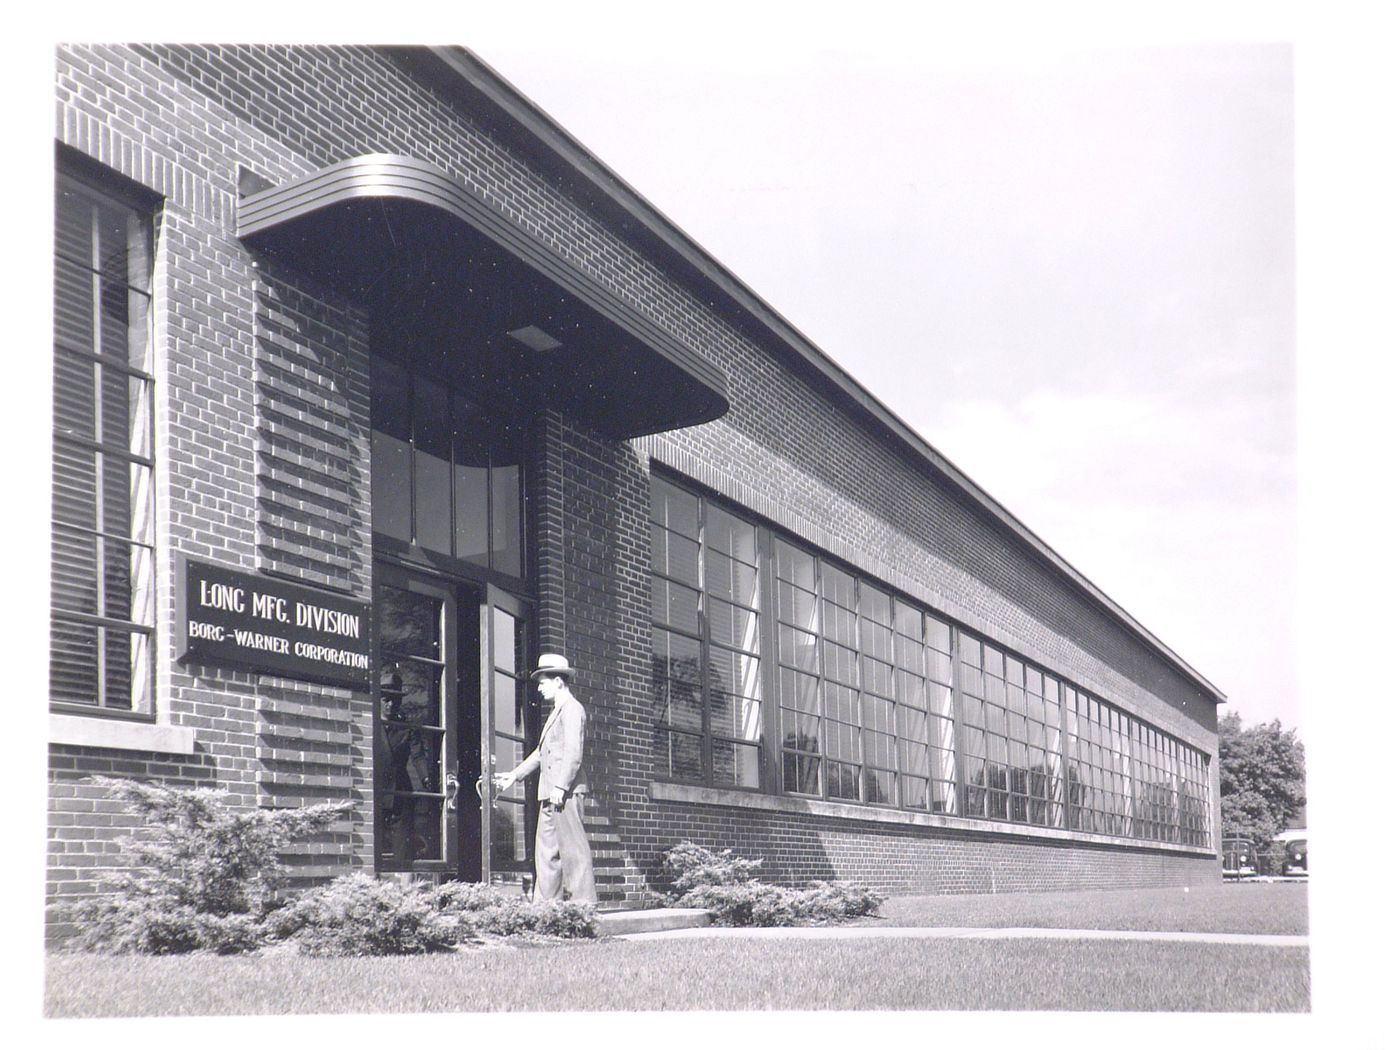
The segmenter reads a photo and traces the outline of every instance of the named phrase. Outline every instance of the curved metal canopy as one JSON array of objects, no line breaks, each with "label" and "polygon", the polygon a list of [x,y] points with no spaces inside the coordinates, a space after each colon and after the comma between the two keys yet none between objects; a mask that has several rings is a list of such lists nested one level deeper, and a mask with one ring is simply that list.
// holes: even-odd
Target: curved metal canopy
[{"label": "curved metal canopy", "polygon": [[249,194],[240,201],[237,232],[247,244],[350,296],[369,310],[372,350],[411,359],[471,396],[553,404],[612,438],[632,437],[718,419],[728,408],[724,373],[662,329],[586,271],[563,258],[446,172],[427,162],[403,156],[376,154],[349,159],[292,182]]}]

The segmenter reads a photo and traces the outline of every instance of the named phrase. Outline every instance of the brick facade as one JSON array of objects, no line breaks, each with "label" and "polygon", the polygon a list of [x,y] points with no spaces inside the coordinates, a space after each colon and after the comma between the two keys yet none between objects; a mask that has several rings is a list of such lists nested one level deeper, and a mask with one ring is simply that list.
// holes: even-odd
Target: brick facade
[{"label": "brick facade", "polygon": [[84,777],[101,773],[225,788],[240,806],[287,806],[340,798],[355,803],[354,815],[290,857],[304,880],[373,867],[372,748],[374,698],[366,693],[175,661],[176,565],[180,555],[289,578],[368,601],[371,595],[369,325],[361,307],[247,248],[235,234],[240,178],[278,185],[346,159],[379,152],[412,156],[453,174],[550,254],[589,277],[727,377],[730,411],[716,422],[630,441],[604,439],[585,421],[548,411],[535,423],[529,492],[536,646],[566,651],[582,669],[578,692],[590,707],[590,826],[604,899],[638,901],[655,882],[661,852],[683,837],[761,857],[775,879],[858,878],[891,892],[957,892],[1167,884],[1219,877],[1210,853],[998,832],[947,821],[911,826],[830,811],[734,804],[727,798],[666,798],[653,782],[648,504],[655,461],[1215,756],[1215,698],[924,463],[817,372],[699,291],[634,231],[628,235],[452,95],[387,50],[316,47],[65,46],[58,54],[56,137],[61,144],[161,196],[155,265],[158,650],[156,699],[162,736],[132,728],[116,748],[66,718],[51,743],[49,896],[60,899],[92,891],[94,869],[119,863],[124,819]]}]

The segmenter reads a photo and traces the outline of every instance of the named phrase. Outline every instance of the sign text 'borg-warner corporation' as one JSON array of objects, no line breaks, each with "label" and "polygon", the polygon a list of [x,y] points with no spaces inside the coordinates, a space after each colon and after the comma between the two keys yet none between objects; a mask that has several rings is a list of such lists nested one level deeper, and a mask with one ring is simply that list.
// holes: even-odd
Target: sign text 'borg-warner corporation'
[{"label": "sign text 'borg-warner corporation'", "polygon": [[228,664],[282,676],[364,688],[370,681],[370,605],[350,598],[266,577],[185,559],[182,626],[184,659],[196,663]]}]

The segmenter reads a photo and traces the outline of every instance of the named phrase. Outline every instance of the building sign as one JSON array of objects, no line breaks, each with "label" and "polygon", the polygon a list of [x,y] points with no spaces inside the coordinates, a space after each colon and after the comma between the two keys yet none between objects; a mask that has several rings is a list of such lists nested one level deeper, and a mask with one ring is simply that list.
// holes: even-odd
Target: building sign
[{"label": "building sign", "polygon": [[177,592],[184,601],[180,612],[181,658],[192,662],[233,666],[296,679],[363,688],[371,683],[370,604],[320,590],[182,558],[180,568],[184,578]]}]

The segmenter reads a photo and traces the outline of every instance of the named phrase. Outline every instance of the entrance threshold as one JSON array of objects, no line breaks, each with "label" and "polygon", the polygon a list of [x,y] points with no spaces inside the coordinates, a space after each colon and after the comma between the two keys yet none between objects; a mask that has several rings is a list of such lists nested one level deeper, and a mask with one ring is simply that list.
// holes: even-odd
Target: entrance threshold
[{"label": "entrance threshold", "polygon": [[711,921],[709,912],[703,909],[679,908],[655,908],[634,910],[598,912],[596,918],[599,936],[618,936],[708,927]]}]

